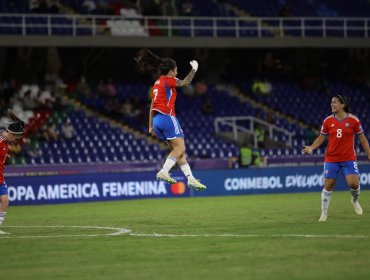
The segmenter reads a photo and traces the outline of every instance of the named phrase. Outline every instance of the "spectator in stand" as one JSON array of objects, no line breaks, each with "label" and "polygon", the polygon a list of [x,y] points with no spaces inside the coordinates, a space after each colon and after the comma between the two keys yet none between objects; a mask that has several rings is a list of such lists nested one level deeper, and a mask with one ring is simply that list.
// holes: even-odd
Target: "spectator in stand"
[{"label": "spectator in stand", "polygon": [[46,127],[44,126],[42,129],[41,134],[42,138],[43,138],[47,141],[57,141],[59,140],[59,136],[56,130],[56,128],[55,124],[50,124],[50,125]]},{"label": "spectator in stand", "polygon": [[193,14],[193,5],[191,1],[190,0],[186,0],[182,3],[181,10],[181,15],[186,16],[192,16]]},{"label": "spectator in stand", "polygon": [[23,138],[22,149],[22,150],[21,154],[26,157],[36,158],[41,156],[41,152],[33,146],[29,138]]},{"label": "spectator in stand", "polygon": [[269,95],[272,91],[272,86],[270,82],[266,79],[265,79],[263,83],[263,86],[261,88],[261,93],[264,95]]},{"label": "spectator in stand", "polygon": [[35,109],[38,105],[38,103],[35,98],[32,97],[32,94],[30,90],[29,90],[25,92],[24,95],[23,101],[24,109],[31,110]]},{"label": "spectator in stand", "polygon": [[53,94],[55,98],[56,102],[57,102],[58,99],[63,99],[63,98],[67,93],[67,85],[62,82],[60,83],[58,83],[55,87],[55,92]]},{"label": "spectator in stand", "polygon": [[265,136],[266,132],[264,127],[261,125],[256,125],[254,132],[257,139],[257,145],[259,149],[263,149],[266,148],[265,145]]},{"label": "spectator in stand", "polygon": [[261,83],[259,79],[255,79],[253,82],[251,89],[253,94],[259,95],[260,93],[260,87]]},{"label": "spectator in stand", "polygon": [[132,117],[134,116],[133,105],[130,99],[126,99],[123,105],[123,115],[127,117]]},{"label": "spectator in stand", "polygon": [[81,77],[80,81],[77,85],[76,88],[78,95],[85,97],[87,97],[89,96],[91,91],[89,86],[86,82],[86,81],[85,77]]},{"label": "spectator in stand", "polygon": [[270,94],[272,90],[272,87],[271,82],[270,84],[266,78],[264,81],[260,81],[259,79],[255,79],[252,85],[252,92],[257,95],[268,95]]},{"label": "spectator in stand", "polygon": [[85,0],[82,4],[81,6],[84,8],[86,13],[89,14],[94,14],[97,8],[97,6],[94,0]]},{"label": "spectator in stand", "polygon": [[108,97],[113,97],[117,95],[117,91],[113,83],[112,79],[109,79],[108,82],[105,87],[105,95]]},{"label": "spectator in stand", "polygon": [[196,95],[198,96],[202,96],[207,92],[208,88],[208,87],[204,80],[202,80],[200,81],[196,83],[195,82],[194,90]]},{"label": "spectator in stand", "polygon": [[61,129],[62,137],[67,140],[69,140],[73,138],[75,132],[73,126],[67,121],[65,121],[62,125]]},{"label": "spectator in stand", "polygon": [[47,90],[43,90],[45,91],[42,91],[38,99],[41,104],[46,104],[48,101],[53,102],[55,101],[53,97],[52,96],[51,92]]}]

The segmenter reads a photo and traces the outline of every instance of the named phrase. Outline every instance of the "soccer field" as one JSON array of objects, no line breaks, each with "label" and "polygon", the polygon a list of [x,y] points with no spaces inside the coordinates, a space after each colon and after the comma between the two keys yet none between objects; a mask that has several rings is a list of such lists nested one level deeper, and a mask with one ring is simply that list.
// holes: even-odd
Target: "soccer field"
[{"label": "soccer field", "polygon": [[4,279],[279,279],[370,279],[370,191],[363,191],[361,197],[364,214],[360,216],[356,215],[351,205],[349,192],[334,192],[327,222],[322,224],[317,221],[320,215],[320,193],[308,193],[174,199],[155,199],[45,206],[10,207],[6,221],[1,229],[10,234],[0,235],[2,274]]}]

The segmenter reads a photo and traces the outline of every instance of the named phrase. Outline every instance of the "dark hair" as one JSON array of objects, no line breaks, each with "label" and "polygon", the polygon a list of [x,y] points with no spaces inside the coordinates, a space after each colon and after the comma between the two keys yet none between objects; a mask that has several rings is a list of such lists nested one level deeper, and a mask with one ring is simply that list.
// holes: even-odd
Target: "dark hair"
[{"label": "dark hair", "polygon": [[148,49],[141,49],[137,54],[137,56],[133,59],[137,62],[139,71],[146,74],[149,73],[153,73],[162,75],[166,74],[171,70],[175,69],[177,67],[176,63],[173,59],[169,58],[162,58],[158,56],[152,52]]},{"label": "dark hair", "polygon": [[351,113],[350,102],[350,98],[346,96],[343,96],[338,94],[338,95],[334,96],[339,100],[340,103],[345,105],[344,107],[344,111],[348,113]]},{"label": "dark hair", "polygon": [[7,131],[13,134],[18,135],[22,135],[24,132],[24,122],[17,117],[12,111],[8,111],[8,116],[11,121],[7,128]]}]

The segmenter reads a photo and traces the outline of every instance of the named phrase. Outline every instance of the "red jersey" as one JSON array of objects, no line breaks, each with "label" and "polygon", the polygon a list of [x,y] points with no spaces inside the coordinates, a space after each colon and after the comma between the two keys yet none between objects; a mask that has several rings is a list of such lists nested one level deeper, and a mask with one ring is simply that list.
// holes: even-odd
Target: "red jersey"
[{"label": "red jersey", "polygon": [[342,120],[336,119],[334,114],[324,119],[321,130],[321,134],[329,136],[329,139],[326,151],[325,158],[325,162],[342,162],[347,161],[356,160],[356,153],[354,148],[354,144],[355,134],[359,134],[363,133],[363,129],[361,123],[357,117],[351,114],[348,114],[347,117]]},{"label": "red jersey", "polygon": [[8,145],[4,138],[3,137],[1,133],[0,134],[0,184],[3,184],[4,182],[4,165],[7,158],[8,150]]},{"label": "red jersey", "polygon": [[163,114],[168,115],[175,116],[175,103],[177,95],[176,90],[176,84],[177,78],[173,77],[164,76],[160,76],[153,86],[152,98],[153,104],[153,110],[157,111]]}]

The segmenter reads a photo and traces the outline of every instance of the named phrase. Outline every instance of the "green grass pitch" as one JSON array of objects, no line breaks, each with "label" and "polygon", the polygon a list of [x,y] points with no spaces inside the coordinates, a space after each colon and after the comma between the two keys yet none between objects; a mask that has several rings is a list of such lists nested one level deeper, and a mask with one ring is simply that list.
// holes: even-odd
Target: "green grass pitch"
[{"label": "green grass pitch", "polygon": [[[334,192],[327,223],[319,223],[320,209],[320,193],[307,193],[172,199],[156,199],[24,207],[9,207],[7,219],[0,229],[11,234],[0,235],[1,271],[4,279],[90,279],[287,279],[357,279],[370,279],[370,191],[362,191],[361,202],[364,212],[363,216],[356,215],[350,203],[349,192]],[[99,226],[129,229],[132,234],[110,235],[115,230],[95,228]],[[87,229],[81,226],[95,226]]]}]

